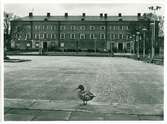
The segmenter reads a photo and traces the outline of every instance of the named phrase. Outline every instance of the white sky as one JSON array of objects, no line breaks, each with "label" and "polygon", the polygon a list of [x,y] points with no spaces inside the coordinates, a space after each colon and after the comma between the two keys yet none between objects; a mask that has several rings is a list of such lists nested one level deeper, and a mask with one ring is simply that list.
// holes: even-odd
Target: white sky
[{"label": "white sky", "polygon": [[52,16],[53,15],[64,15],[65,12],[68,12],[70,16],[71,15],[81,15],[84,11],[86,14],[87,15],[99,15],[99,13],[108,13],[108,15],[118,15],[118,13],[122,13],[124,15],[137,15],[137,13],[145,13],[150,12],[148,8],[150,6],[154,6],[158,5],[162,7],[161,10],[157,11],[157,14],[163,15],[164,13],[164,5],[162,4],[150,4],[136,3],[138,4],[132,3],[124,3],[126,4],[121,3],[117,4],[119,3],[110,4],[112,3],[107,4],[105,3],[71,3],[67,4],[55,3],[50,4],[48,3],[39,4],[39,3],[28,4],[23,3],[21,4],[15,3],[13,4],[9,3],[4,5],[4,7],[5,11],[16,14],[18,16],[27,16],[29,12],[33,10],[34,15],[46,15],[47,12],[50,12]]}]

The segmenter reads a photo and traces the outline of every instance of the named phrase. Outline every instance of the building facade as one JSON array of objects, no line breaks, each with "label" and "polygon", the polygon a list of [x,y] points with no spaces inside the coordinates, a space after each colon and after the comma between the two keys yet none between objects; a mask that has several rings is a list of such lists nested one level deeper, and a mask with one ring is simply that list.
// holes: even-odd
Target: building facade
[{"label": "building facade", "polygon": [[142,52],[144,48],[146,53],[151,50],[151,40],[153,33],[151,33],[153,29],[155,29],[154,35],[155,34],[154,40],[156,42],[158,26],[157,28],[158,23],[154,23],[156,24],[155,28],[152,28],[151,24],[152,22],[147,18],[139,13],[135,16],[124,16],[120,13],[116,16],[108,16],[105,12],[105,14],[100,13],[100,16],[88,16],[84,13],[79,16],[71,16],[66,13],[62,16],[53,16],[49,13],[45,16],[34,16],[32,12],[28,14],[30,15],[11,21],[11,30],[12,34],[11,47],[12,49],[31,50],[38,50],[41,48],[45,51],[79,51],[112,52],[130,52],[128,53]]}]

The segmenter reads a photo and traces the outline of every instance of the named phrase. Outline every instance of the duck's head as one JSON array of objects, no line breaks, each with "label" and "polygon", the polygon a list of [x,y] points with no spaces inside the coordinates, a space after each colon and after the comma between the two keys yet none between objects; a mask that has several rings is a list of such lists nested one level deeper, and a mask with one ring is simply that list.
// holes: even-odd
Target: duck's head
[{"label": "duck's head", "polygon": [[79,85],[78,88],[75,89],[80,89],[82,92],[84,90],[84,86],[83,85]]}]

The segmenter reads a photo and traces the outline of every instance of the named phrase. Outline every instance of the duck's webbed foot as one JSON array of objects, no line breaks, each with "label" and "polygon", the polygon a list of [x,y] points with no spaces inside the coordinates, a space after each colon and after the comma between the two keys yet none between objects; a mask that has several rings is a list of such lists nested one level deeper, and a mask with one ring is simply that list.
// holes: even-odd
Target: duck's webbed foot
[{"label": "duck's webbed foot", "polygon": [[87,105],[87,101],[83,101],[83,105]]},{"label": "duck's webbed foot", "polygon": [[85,104],[84,100],[82,104],[79,105],[81,106],[85,105]]},{"label": "duck's webbed foot", "polygon": [[83,101],[83,105],[86,105],[87,104],[86,101]]}]

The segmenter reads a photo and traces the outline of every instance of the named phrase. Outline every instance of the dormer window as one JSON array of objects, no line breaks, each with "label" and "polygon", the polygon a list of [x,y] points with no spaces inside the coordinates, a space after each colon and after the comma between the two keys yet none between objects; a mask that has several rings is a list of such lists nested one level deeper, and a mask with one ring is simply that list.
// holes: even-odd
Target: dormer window
[{"label": "dormer window", "polygon": [[65,26],[60,26],[60,30],[65,30]]},{"label": "dormer window", "polygon": [[80,30],[85,30],[85,26],[80,26]]},{"label": "dormer window", "polygon": [[105,30],[105,26],[100,26],[100,30]]}]

